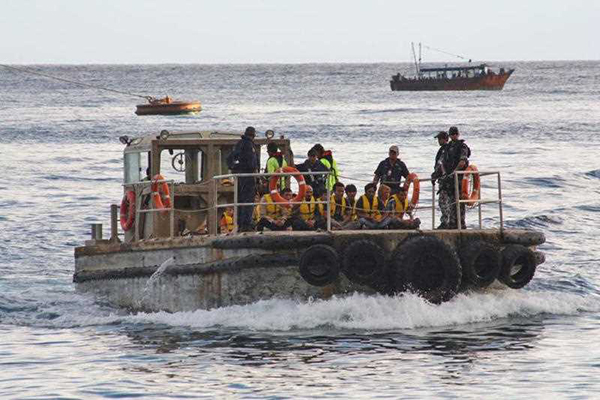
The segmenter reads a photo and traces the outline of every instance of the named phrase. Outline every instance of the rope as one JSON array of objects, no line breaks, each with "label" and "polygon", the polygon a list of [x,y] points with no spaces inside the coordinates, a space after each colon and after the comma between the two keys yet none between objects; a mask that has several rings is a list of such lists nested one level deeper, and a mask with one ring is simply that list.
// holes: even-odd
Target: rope
[{"label": "rope", "polygon": [[8,69],[31,74],[45,77],[56,80],[83,86],[111,92],[137,97],[145,99],[149,101],[154,98],[151,96],[146,96],[128,92],[121,91],[113,89],[103,87],[70,80],[35,71],[29,69],[16,67],[3,64],[0,64],[0,66]]},{"label": "rope", "polygon": [[427,48],[427,49],[435,51],[448,55],[459,58],[459,59],[468,60],[468,62],[471,62],[471,59],[468,59],[465,57],[451,53],[438,49],[430,47],[426,45],[423,45],[423,47]]}]

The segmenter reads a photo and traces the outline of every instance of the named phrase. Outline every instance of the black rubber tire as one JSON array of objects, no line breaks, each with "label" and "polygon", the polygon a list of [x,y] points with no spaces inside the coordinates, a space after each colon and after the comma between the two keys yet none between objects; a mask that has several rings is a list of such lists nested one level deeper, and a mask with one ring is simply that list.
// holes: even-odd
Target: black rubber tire
[{"label": "black rubber tire", "polygon": [[462,277],[462,269],[458,257],[453,249],[443,241],[433,236],[418,236],[406,240],[397,247],[393,255],[393,262],[392,283],[395,292],[411,291],[417,293],[432,303],[439,303],[450,300],[458,292]]},{"label": "black rubber tire", "polygon": [[537,259],[535,253],[531,250],[524,246],[512,244],[505,247],[502,251],[502,267],[498,279],[507,286],[513,289],[521,289],[529,283],[535,274]]},{"label": "black rubber tire", "polygon": [[479,240],[475,240],[462,245],[459,252],[463,275],[463,279],[464,283],[472,287],[480,288],[484,288],[490,285],[498,277],[501,267],[502,258],[500,253],[492,244]]},{"label": "black rubber tire", "polygon": [[303,252],[299,262],[299,270],[300,274],[305,281],[311,285],[320,287],[328,285],[334,282],[339,277],[339,258],[338,254],[334,248],[330,246],[321,244],[317,244],[310,247]]},{"label": "black rubber tire", "polygon": [[343,251],[343,267],[342,271],[351,282],[369,286],[375,289],[379,289],[386,280],[387,272],[385,256],[385,252],[381,247],[371,240],[364,239],[351,242]]}]

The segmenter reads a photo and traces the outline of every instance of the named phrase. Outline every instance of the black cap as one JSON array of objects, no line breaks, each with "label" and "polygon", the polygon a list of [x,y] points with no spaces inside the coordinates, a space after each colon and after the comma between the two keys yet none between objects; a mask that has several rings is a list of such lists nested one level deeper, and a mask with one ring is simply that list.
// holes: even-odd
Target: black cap
[{"label": "black cap", "polygon": [[440,131],[433,137],[436,138],[441,138],[439,137],[446,139],[448,138],[448,133],[444,131]]},{"label": "black cap", "polygon": [[257,134],[256,133],[256,131],[254,127],[250,126],[246,128],[244,135],[248,136]]},{"label": "black cap", "polygon": [[450,134],[448,135],[459,134],[459,131],[457,127],[455,126],[451,126],[453,127],[450,127],[448,133]]}]

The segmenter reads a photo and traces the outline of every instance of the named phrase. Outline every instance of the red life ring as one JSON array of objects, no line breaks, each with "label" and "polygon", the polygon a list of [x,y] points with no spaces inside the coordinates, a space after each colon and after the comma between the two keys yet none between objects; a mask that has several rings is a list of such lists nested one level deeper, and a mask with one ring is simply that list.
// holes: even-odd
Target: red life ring
[{"label": "red life ring", "polygon": [[[461,189],[461,199],[468,200],[467,205],[474,205],[480,198],[480,177],[478,173],[472,174],[463,174],[465,175],[462,180]],[[475,165],[469,165],[464,171],[470,171],[477,172],[478,170]],[[471,191],[471,182],[473,183]]]},{"label": "red life ring", "polygon": [[[171,208],[171,201],[169,188],[167,183],[162,175],[158,174],[153,177],[152,181],[151,186],[152,195],[155,206],[155,208],[160,209]],[[164,182],[158,182],[162,180]]]},{"label": "red life ring", "polygon": [[408,190],[412,182],[413,188],[413,193],[410,202],[413,206],[416,206],[419,201],[420,191],[420,183],[418,177],[415,173],[410,173],[407,177],[403,187],[406,192],[407,196],[408,196]]},{"label": "red life ring", "polygon": [[136,211],[135,201],[136,197],[134,192],[130,190],[126,192],[122,200],[120,207],[120,223],[123,231],[128,231],[133,227],[135,220],[135,209]]},{"label": "red life ring", "polygon": [[[275,170],[278,173],[298,173],[297,175],[293,175],[297,182],[299,186],[298,194],[290,202],[303,202],[306,190],[306,184],[303,176],[296,168],[288,166]],[[277,186],[278,182],[281,177],[275,175],[270,178],[269,185],[269,190],[273,201],[279,203],[288,203],[288,201],[280,195]]]}]

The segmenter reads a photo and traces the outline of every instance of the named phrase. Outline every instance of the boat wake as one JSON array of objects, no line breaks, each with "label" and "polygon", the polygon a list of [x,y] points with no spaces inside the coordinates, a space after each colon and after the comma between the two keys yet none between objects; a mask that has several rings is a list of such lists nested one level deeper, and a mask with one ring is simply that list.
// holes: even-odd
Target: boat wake
[{"label": "boat wake", "polygon": [[449,326],[486,322],[512,317],[528,317],[544,314],[554,314],[567,315],[600,310],[600,298],[593,296],[581,296],[567,293],[497,290],[493,290],[485,293],[469,294],[460,294],[450,301],[441,305],[434,305],[413,294],[395,297],[354,294],[350,296],[317,301],[301,302],[274,299],[243,306],[231,306],[208,311],[204,310],[173,313],[162,312],[154,313],[141,313],[128,317],[128,322],[139,323],[154,323],[201,329],[220,327],[239,328],[261,331],[286,331],[317,328],[375,330],[408,329]]}]

